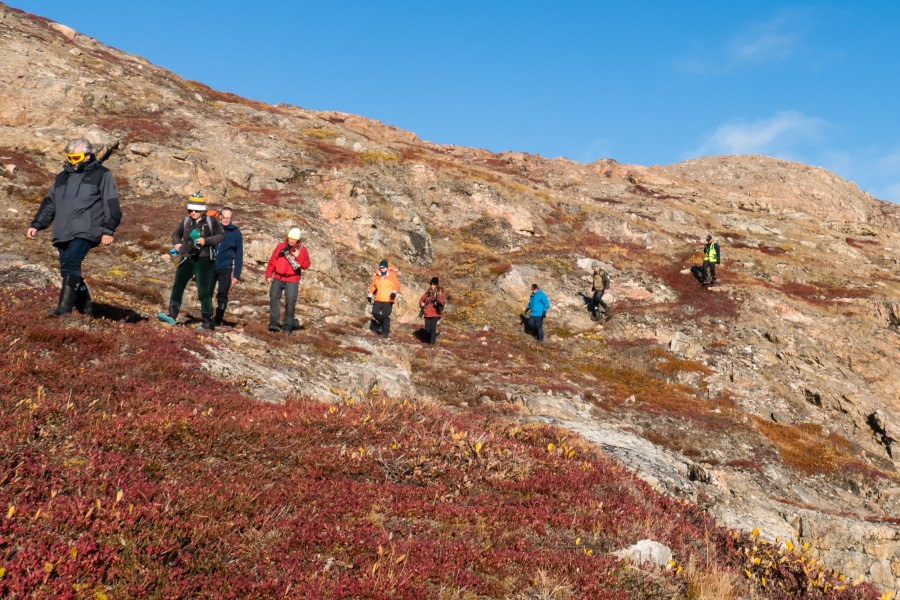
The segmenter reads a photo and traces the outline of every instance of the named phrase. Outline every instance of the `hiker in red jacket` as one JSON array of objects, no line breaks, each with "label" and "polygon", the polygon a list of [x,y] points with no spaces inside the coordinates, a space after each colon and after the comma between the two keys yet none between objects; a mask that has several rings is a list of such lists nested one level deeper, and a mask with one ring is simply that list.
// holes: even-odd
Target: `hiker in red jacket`
[{"label": "hiker in red jacket", "polygon": [[425,292],[420,299],[419,304],[421,310],[421,314],[424,318],[425,328],[429,341],[430,346],[435,344],[438,332],[438,324],[441,317],[443,309],[446,304],[446,297],[443,288],[439,287],[439,281],[438,277],[432,277],[429,287]]},{"label": "hiker in red jacket", "polygon": [[[273,332],[281,331],[289,335],[295,327],[294,313],[298,295],[300,278],[302,271],[309,268],[310,262],[308,251],[301,243],[301,233],[299,228],[292,228],[288,233],[286,240],[277,245],[268,262],[265,275],[267,283],[270,283],[270,309],[268,329]],[[284,320],[279,322],[281,298],[283,293],[285,297]]]}]

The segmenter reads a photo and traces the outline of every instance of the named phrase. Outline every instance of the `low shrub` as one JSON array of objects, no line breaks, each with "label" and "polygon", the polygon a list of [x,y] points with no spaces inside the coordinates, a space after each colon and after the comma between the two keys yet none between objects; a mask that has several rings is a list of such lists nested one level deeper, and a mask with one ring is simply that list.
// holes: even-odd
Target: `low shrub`
[{"label": "low shrub", "polygon": [[389,163],[396,163],[400,160],[398,155],[375,149],[374,151],[365,151],[357,153],[357,161],[362,165],[373,165]]},{"label": "low shrub", "polygon": [[[623,567],[611,552],[648,537],[670,546],[679,561],[705,570],[724,569],[741,584],[741,597],[784,580],[784,597],[816,585],[818,572],[740,578],[754,541],[719,528],[697,506],[660,495],[595,449],[560,430],[540,425],[515,425],[473,410],[456,414],[412,400],[388,400],[375,396],[329,404],[306,398],[290,398],[281,405],[254,402],[232,384],[209,377],[199,363],[209,352],[194,331],[147,322],[127,326],[98,319],[87,333],[73,320],[41,325],[29,317],[32,305],[52,302],[50,293],[0,291],[0,526],[0,597],[378,598],[387,599],[439,597],[448,590],[464,590],[478,597],[516,597],[542,587],[535,575],[586,598],[685,597],[690,581],[676,565],[664,572]],[[858,598],[878,598],[872,587],[852,587]]]}]

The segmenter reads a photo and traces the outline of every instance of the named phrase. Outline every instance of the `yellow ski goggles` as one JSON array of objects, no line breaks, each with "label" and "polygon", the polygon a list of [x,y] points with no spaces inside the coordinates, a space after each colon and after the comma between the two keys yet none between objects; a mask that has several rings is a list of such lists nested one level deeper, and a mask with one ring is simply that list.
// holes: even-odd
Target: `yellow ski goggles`
[{"label": "yellow ski goggles", "polygon": [[65,155],[67,162],[73,165],[78,164],[85,160],[86,154],[84,153],[68,153]]}]

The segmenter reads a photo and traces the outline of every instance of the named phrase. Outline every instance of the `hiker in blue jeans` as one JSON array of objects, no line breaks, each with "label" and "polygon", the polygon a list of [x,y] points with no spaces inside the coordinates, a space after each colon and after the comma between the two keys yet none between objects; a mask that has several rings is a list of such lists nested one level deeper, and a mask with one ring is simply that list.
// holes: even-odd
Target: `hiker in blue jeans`
[{"label": "hiker in blue jeans", "polygon": [[544,337],[543,332],[543,320],[550,307],[549,299],[543,291],[539,289],[538,285],[534,282],[526,311],[529,315],[528,320],[528,328],[535,332],[536,338],[538,342],[543,342]]},{"label": "hiker in blue jeans", "polygon": [[107,246],[113,243],[115,231],[122,217],[116,185],[112,173],[93,155],[93,145],[85,137],[70,141],[66,146],[63,171],[59,173],[26,232],[26,239],[34,240],[38,231],[45,229],[52,224],[52,242],[58,251],[62,282],[57,308],[50,314],[56,316],[70,314],[73,308],[85,315],[92,315],[92,301],[82,273],[82,264],[89,251],[99,245]]}]

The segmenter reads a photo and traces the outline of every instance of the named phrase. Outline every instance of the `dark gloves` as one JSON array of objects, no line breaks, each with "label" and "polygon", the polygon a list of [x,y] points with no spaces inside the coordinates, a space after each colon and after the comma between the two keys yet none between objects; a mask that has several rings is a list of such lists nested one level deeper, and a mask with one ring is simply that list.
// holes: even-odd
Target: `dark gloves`
[{"label": "dark gloves", "polygon": [[368,303],[372,303],[373,301],[373,296],[370,292],[367,296],[367,299]]}]

